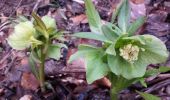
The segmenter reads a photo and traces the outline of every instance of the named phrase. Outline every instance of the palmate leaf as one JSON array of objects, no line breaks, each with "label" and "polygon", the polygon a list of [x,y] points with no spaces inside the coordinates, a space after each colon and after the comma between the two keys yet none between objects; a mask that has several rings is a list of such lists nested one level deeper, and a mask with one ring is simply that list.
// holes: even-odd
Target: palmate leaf
[{"label": "palmate leaf", "polygon": [[86,13],[89,23],[91,31],[95,33],[100,34],[102,33],[101,28],[102,25],[100,16],[99,15],[99,14],[95,8],[92,2],[92,0],[85,0],[86,12]]},{"label": "palmate leaf", "polygon": [[162,99],[158,97],[148,93],[136,91],[136,92],[146,100],[160,100]]},{"label": "palmate leaf", "polygon": [[124,32],[122,33],[127,33],[127,31],[130,19],[130,13],[129,0],[123,0],[123,3],[120,9],[120,11],[118,15],[118,24],[119,28]]},{"label": "palmate leaf", "polygon": [[81,38],[91,39],[96,40],[103,42],[112,43],[111,41],[107,39],[104,35],[100,34],[102,35],[98,34],[97,34],[90,32],[78,32],[80,33],[76,33],[71,36],[73,36]]},{"label": "palmate leaf", "polygon": [[109,70],[106,63],[103,62],[102,59],[104,52],[101,48],[91,46],[87,45],[80,45],[78,49],[80,49],[77,52],[70,57],[69,62],[71,62],[76,59],[82,57],[86,58],[85,59],[86,65],[86,78],[88,83],[90,84],[96,80],[97,80],[107,75]]},{"label": "palmate leaf", "polygon": [[128,30],[128,32],[129,36],[133,35],[144,23],[145,21],[145,17],[143,16],[141,17],[140,17],[135,21],[131,24]]}]

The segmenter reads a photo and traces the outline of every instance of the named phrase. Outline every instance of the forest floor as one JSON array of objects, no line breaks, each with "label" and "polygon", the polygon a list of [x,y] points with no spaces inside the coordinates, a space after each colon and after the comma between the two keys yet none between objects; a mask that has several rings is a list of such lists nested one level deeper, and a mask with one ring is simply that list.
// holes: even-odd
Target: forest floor
[{"label": "forest floor", "polygon": [[[67,61],[69,59],[70,55],[77,51],[78,44],[85,43],[92,44],[96,44],[95,41],[66,37],[68,40],[64,43],[69,47],[68,50],[64,49],[61,50],[63,57],[58,61],[51,59],[46,59],[46,66],[45,70],[46,76],[46,80],[51,83],[55,90],[55,91],[48,90],[45,94],[40,92],[39,83],[31,73],[28,62],[29,50],[19,51],[13,50],[7,43],[6,39],[12,31],[13,24],[21,18],[20,16],[22,15],[30,19],[31,17],[31,12],[33,11],[37,12],[41,16],[48,15],[55,18],[58,29],[68,31],[67,35],[68,34],[72,34],[76,32],[85,32],[90,31],[85,13],[85,8],[83,0],[0,0],[0,100],[66,100],[110,100],[109,92],[110,86],[110,82],[105,78],[97,81],[92,84],[87,84],[85,76],[85,67],[83,59],[79,59],[71,64],[68,64]],[[170,52],[170,0],[131,0],[132,12],[131,17],[134,19],[144,14],[147,18],[146,22],[136,34],[151,34],[161,39],[166,45]],[[140,96],[134,91],[137,90],[150,93],[159,96],[164,100],[170,100],[170,73],[160,73],[159,75],[147,78],[146,81],[148,87],[146,88],[140,85],[139,83],[131,85],[131,86],[124,90],[119,94],[120,100],[141,100]],[[96,7],[103,21],[110,21],[113,10],[116,6],[119,0],[93,0]],[[152,65],[148,68],[163,66],[170,66],[170,57],[166,63],[158,65]]]}]

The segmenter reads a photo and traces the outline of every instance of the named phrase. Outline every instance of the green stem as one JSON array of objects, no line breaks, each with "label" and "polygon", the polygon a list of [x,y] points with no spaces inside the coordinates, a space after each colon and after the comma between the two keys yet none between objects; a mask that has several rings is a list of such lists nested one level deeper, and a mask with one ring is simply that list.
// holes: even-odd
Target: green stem
[{"label": "green stem", "polygon": [[39,74],[40,80],[39,78],[41,90],[43,92],[45,92],[45,83],[44,85],[45,81],[45,61],[48,50],[49,45],[48,40],[43,48],[42,46],[41,53],[41,62],[39,70]]},{"label": "green stem", "polygon": [[43,53],[43,49],[41,52],[42,52],[41,55],[41,61],[39,69],[39,78],[41,90],[43,92],[45,92],[45,88],[44,84],[45,80],[45,75],[43,74],[45,74],[44,70],[45,64],[45,54]]},{"label": "green stem", "polygon": [[110,94],[111,100],[118,100],[118,96],[119,92],[114,89],[116,88],[112,87],[110,91]]}]

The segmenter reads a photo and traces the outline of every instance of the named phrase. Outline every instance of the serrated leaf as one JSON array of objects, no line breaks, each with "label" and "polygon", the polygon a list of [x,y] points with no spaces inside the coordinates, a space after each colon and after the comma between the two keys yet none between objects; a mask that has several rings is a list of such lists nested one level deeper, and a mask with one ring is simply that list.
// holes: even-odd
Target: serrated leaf
[{"label": "serrated leaf", "polygon": [[124,32],[122,33],[127,33],[127,31],[130,19],[130,13],[129,0],[124,0],[122,5],[120,9],[120,11],[118,15],[118,24],[119,28]]},{"label": "serrated leaf", "polygon": [[89,22],[90,28],[92,32],[100,34],[99,33],[101,34],[102,33],[101,28],[102,25],[100,16],[99,15],[99,14],[95,8],[91,0],[85,0],[86,12],[87,17]]},{"label": "serrated leaf", "polygon": [[71,36],[73,36],[81,38],[91,39],[96,40],[103,42],[112,43],[111,41],[107,39],[104,35],[101,34],[101,35],[90,32],[78,32],[80,33],[76,33]]},{"label": "serrated leaf", "polygon": [[136,91],[136,92],[146,100],[160,100],[162,99],[158,97],[148,93]]},{"label": "serrated leaf", "polygon": [[135,21],[131,24],[128,30],[128,34],[131,36],[132,35],[143,25],[145,21],[145,17],[143,16],[141,17],[140,17]]}]

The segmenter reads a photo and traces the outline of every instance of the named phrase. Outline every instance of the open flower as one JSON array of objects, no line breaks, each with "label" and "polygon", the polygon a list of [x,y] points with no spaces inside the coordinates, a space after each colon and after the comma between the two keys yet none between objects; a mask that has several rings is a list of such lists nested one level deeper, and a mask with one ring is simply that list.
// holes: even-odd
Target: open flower
[{"label": "open flower", "polygon": [[126,45],[122,48],[119,49],[120,53],[120,57],[121,56],[126,60],[131,63],[134,63],[134,61],[138,60],[139,48],[139,47],[131,44],[127,44],[129,45]]},{"label": "open flower", "polygon": [[32,44],[41,44],[41,41],[39,41],[34,38],[35,32],[35,30],[32,23],[29,21],[25,21],[27,22],[20,22],[19,24],[14,27],[14,32],[9,36],[7,40],[9,44],[13,49],[22,50],[28,47]]},{"label": "open flower", "polygon": [[115,44],[115,49],[116,55],[108,55],[108,64],[112,72],[117,75],[121,75],[127,79],[137,78],[138,77],[142,77],[145,73],[147,65],[152,64],[156,64],[165,62],[168,56],[168,52],[163,42],[159,39],[154,36],[150,35],[137,35],[139,36],[126,37],[122,37],[117,40]]}]

